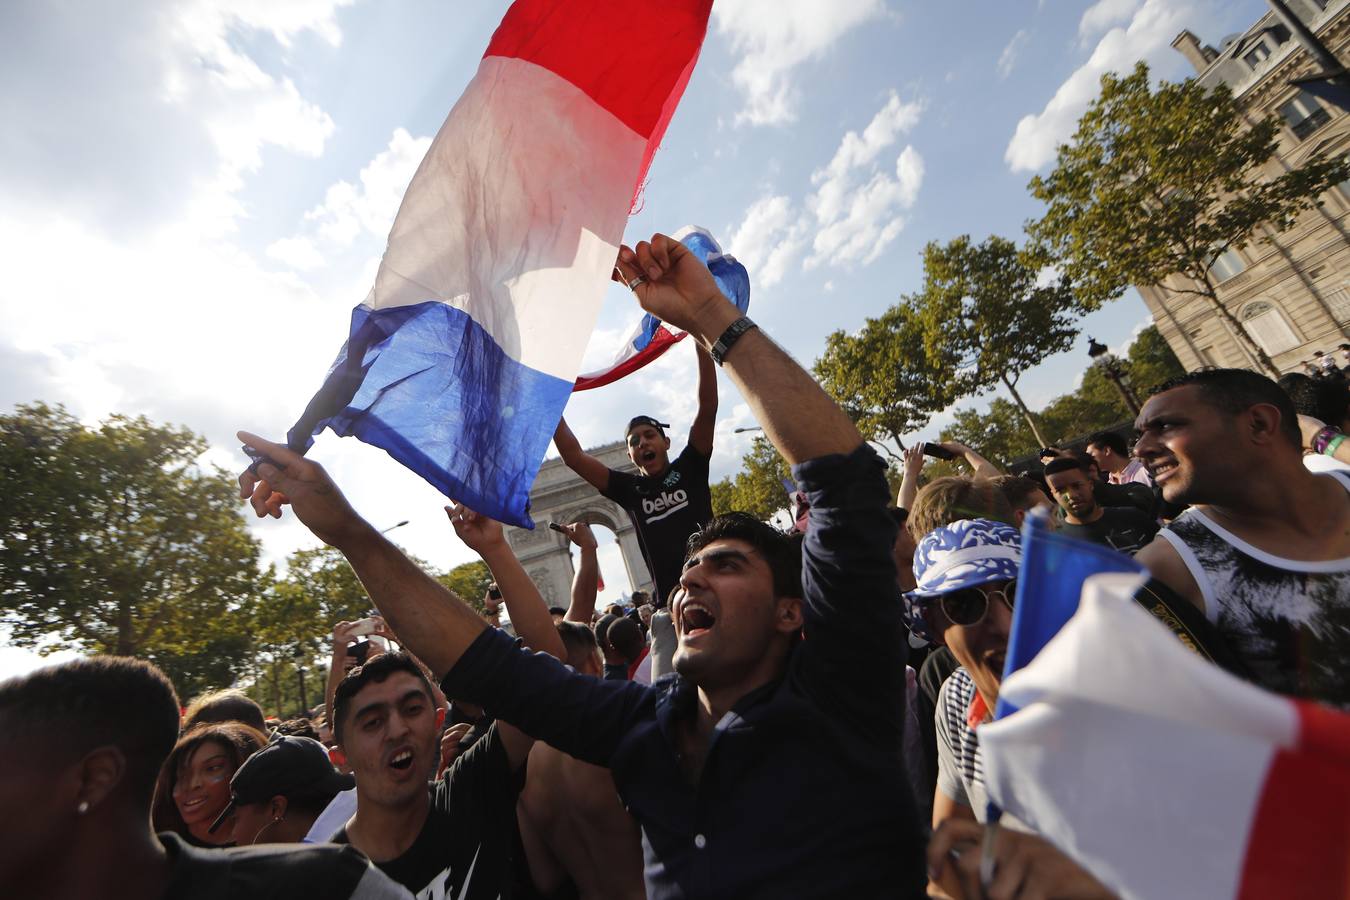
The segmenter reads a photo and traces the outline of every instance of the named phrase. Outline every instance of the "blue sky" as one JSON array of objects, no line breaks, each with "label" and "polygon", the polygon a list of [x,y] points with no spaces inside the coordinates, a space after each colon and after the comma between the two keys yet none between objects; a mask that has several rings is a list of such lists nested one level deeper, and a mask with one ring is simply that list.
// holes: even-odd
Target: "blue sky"
[{"label": "blue sky", "polygon": [[[10,0],[0,16],[0,240],[7,266],[0,290],[0,404],[61,401],[89,423],[117,411],[185,424],[210,438],[207,461],[238,469],[237,427],[279,436],[301,412],[345,336],[349,310],[365,296],[402,191],[429,141],[473,74],[506,3],[415,0],[130,0],[116,4]],[[1024,185],[1049,163],[1093,93],[1100,73],[1147,58],[1161,77],[1185,76],[1188,63],[1168,45],[1182,27],[1215,44],[1266,11],[1261,0],[1122,0],[939,4],[902,0],[719,0],[699,66],[650,171],[641,209],[629,222],[629,241],[691,223],[707,227],[751,268],[753,317],[806,365],[816,358],[829,331],[856,328],[918,285],[922,245],[962,234],[1015,236],[1038,209]],[[443,521],[441,496],[372,448],[329,436],[314,448],[364,514],[380,526],[411,520],[395,534],[413,553],[445,567],[471,558]],[[693,414],[694,361],[687,345],[627,381],[574,398],[566,416],[585,443],[612,441],[637,411],[668,416],[679,444]],[[735,389],[724,379],[713,477],[733,473],[749,441],[732,429],[753,423]],[[1023,393],[1035,405],[1069,389],[1085,361],[1086,339],[1024,377]],[[612,288],[583,368],[608,357],[638,315],[631,294]],[[1084,331],[1119,348],[1148,317],[1133,293],[1084,321]],[[253,525],[273,560],[315,541],[289,517]],[[607,539],[601,559],[612,593],[624,587],[616,547]]]}]

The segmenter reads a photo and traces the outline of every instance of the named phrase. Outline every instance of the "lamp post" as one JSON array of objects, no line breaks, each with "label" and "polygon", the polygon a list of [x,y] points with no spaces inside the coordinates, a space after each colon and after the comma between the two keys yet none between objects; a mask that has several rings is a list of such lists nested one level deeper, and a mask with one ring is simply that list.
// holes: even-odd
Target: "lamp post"
[{"label": "lamp post", "polygon": [[1140,413],[1140,403],[1125,379],[1121,361],[1102,344],[1089,337],[1089,346],[1088,353],[1094,364],[1100,368],[1104,376],[1112,382],[1128,409],[1136,416]]}]

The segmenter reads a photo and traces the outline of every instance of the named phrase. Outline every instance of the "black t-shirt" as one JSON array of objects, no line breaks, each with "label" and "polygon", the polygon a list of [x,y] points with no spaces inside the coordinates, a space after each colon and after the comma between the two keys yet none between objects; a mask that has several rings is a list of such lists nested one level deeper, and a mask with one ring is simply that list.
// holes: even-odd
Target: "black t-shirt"
[{"label": "black t-shirt", "polygon": [[235,900],[242,897],[251,900],[291,900],[296,897],[333,898],[337,900],[395,900],[406,895],[400,887],[373,867],[365,857],[353,848],[328,845],[267,845],[227,849],[199,849],[185,843],[178,834],[159,833],[170,867],[169,884],[161,900]]},{"label": "black t-shirt", "polygon": [[[431,787],[431,808],[422,830],[407,851],[396,859],[374,863],[382,872],[414,893],[419,900],[450,898],[470,900],[493,900],[510,897],[513,878],[517,785],[495,724],[451,765]],[[345,828],[332,837],[333,843],[349,843]]]},{"label": "black t-shirt", "polygon": [[648,477],[610,469],[608,487],[601,493],[628,511],[635,527],[640,545],[661,599],[668,602],[670,592],[678,583],[689,537],[712,519],[711,496],[708,484],[709,459],[692,446],[687,446],[662,477]]},{"label": "black t-shirt", "polygon": [[1059,531],[1072,537],[1102,544],[1132,555],[1151,541],[1158,531],[1158,525],[1151,517],[1132,507],[1102,507],[1102,516],[1091,524],[1077,525],[1062,521],[1058,527]]}]

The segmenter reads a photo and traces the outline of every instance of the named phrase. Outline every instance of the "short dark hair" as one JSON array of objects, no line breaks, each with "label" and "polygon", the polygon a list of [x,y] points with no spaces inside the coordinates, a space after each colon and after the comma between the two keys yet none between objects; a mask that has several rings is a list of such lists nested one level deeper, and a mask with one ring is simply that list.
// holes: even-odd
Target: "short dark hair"
[{"label": "short dark hair", "polygon": [[1288,395],[1270,378],[1250,370],[1226,368],[1195,371],[1171,378],[1154,388],[1150,396],[1186,386],[1196,386],[1208,404],[1235,417],[1260,403],[1275,406],[1281,415],[1280,431],[1294,447],[1302,447],[1302,438],[1295,408]]},{"label": "short dark hair", "polygon": [[556,628],[563,643],[567,656],[566,663],[578,670],[588,658],[592,658],[598,649],[595,633],[582,623],[564,621],[556,624]]},{"label": "short dark hair", "polygon": [[434,703],[434,693],[426,674],[413,658],[405,652],[398,651],[379,655],[365,664],[357,666],[350,670],[338,685],[334,694],[330,724],[336,742],[341,745],[346,717],[353,697],[370,683],[381,683],[396,672],[405,672],[416,677],[425,691],[429,701]]},{"label": "short dark hair", "polygon": [[28,674],[0,682],[0,743],[18,740],[30,745],[37,737],[44,752],[59,757],[65,753],[73,761],[99,746],[116,745],[126,760],[126,782],[133,801],[148,814],[158,773],[178,737],[179,701],[170,680],[154,665],[131,657],[101,656],[42,668]]},{"label": "short dark hair", "polygon": [[1118,455],[1125,457],[1130,456],[1128,442],[1119,433],[1108,431],[1100,431],[1091,435],[1086,442],[1088,446],[1095,446],[1104,447]]},{"label": "short dark hair", "polygon": [[1047,477],[1051,475],[1074,470],[1081,471],[1086,473],[1087,469],[1082,460],[1072,457],[1062,457],[1050,461],[1045,467],[1045,474]]},{"label": "short dark hair", "polygon": [[606,635],[606,639],[612,648],[630,664],[640,656],[645,643],[640,626],[632,620],[625,617],[618,619],[612,623]]},{"label": "short dark hair", "polygon": [[692,534],[688,540],[685,561],[707,546],[719,540],[738,540],[749,544],[763,556],[771,571],[775,596],[801,598],[803,594],[801,582],[802,556],[802,534],[787,535],[744,512],[730,512],[714,518],[702,529]]},{"label": "short dark hair", "polygon": [[611,613],[606,613],[597,620],[594,627],[594,635],[598,644],[602,649],[607,646],[607,641],[606,636],[609,629],[620,617]]},{"label": "short dark hair", "polygon": [[1039,482],[1029,477],[1014,475],[1001,475],[991,480],[1004,495],[1013,509],[1017,510],[1029,508],[1033,493],[1044,492],[1044,486]]},{"label": "short dark hair", "polygon": [[167,830],[186,835],[187,829],[173,796],[180,768],[201,745],[213,742],[224,748],[232,763],[231,775],[251,755],[267,745],[268,739],[264,732],[238,721],[228,721],[217,723],[201,723],[184,733],[173,746],[160,769],[155,786],[152,814],[152,821],[157,832]]},{"label": "short dark hair", "polygon": [[298,717],[281,722],[274,731],[277,736],[286,736],[307,737],[315,740],[319,740],[318,732],[310,718]]},{"label": "short dark hair", "polygon": [[904,528],[909,516],[909,511],[901,507],[891,507],[886,511],[898,528]]},{"label": "short dark hair", "polygon": [[197,725],[219,723],[232,721],[241,722],[260,731],[266,732],[265,716],[260,705],[240,691],[229,689],[202,694],[192,700],[184,713],[182,730],[186,732]]},{"label": "short dark hair", "polygon": [[567,609],[559,606],[550,606],[549,611],[550,615],[560,615],[565,616],[567,612]]},{"label": "short dark hair", "polygon": [[650,601],[650,595],[647,591],[641,590],[634,590],[631,595],[631,599],[634,606],[639,606]]}]

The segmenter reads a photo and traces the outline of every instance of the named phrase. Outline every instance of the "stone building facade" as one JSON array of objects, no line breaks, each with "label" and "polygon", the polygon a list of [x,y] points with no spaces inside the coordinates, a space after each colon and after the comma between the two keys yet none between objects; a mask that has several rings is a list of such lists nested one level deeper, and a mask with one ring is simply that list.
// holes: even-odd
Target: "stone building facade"
[{"label": "stone building facade", "polygon": [[[632,521],[627,512],[599,494],[597,490],[565,465],[560,458],[544,461],[530,492],[530,513],[536,524],[533,530],[506,526],[505,535],[513,550],[549,605],[567,607],[574,571],[569,544],[565,536],[548,528],[548,523],[568,524],[579,521],[606,527],[616,534],[629,582],[635,590],[653,591],[654,586],[643,556]],[[637,473],[622,440],[586,451],[612,469]]]},{"label": "stone building facade", "polygon": [[[1350,185],[1349,181],[1328,192],[1322,207],[1304,213],[1292,229],[1280,234],[1260,233],[1244,250],[1225,253],[1213,267],[1219,298],[1282,371],[1298,371],[1319,351],[1335,355],[1339,345],[1350,341]],[[1226,83],[1251,117],[1279,116],[1284,124],[1270,175],[1296,167],[1316,151],[1332,155],[1350,152],[1350,113],[1290,82],[1319,71],[1319,66],[1272,10],[1244,32],[1223,38],[1218,49],[1204,44],[1190,31],[1183,31],[1172,43],[1196,68],[1199,82],[1210,87]],[[1187,369],[1214,367],[1260,367],[1203,298],[1174,292],[1166,285],[1138,288],[1161,333]],[[1308,26],[1339,60],[1350,60],[1350,0],[1285,0],[1291,12]],[[1174,275],[1168,282],[1180,284],[1181,277]]]}]

